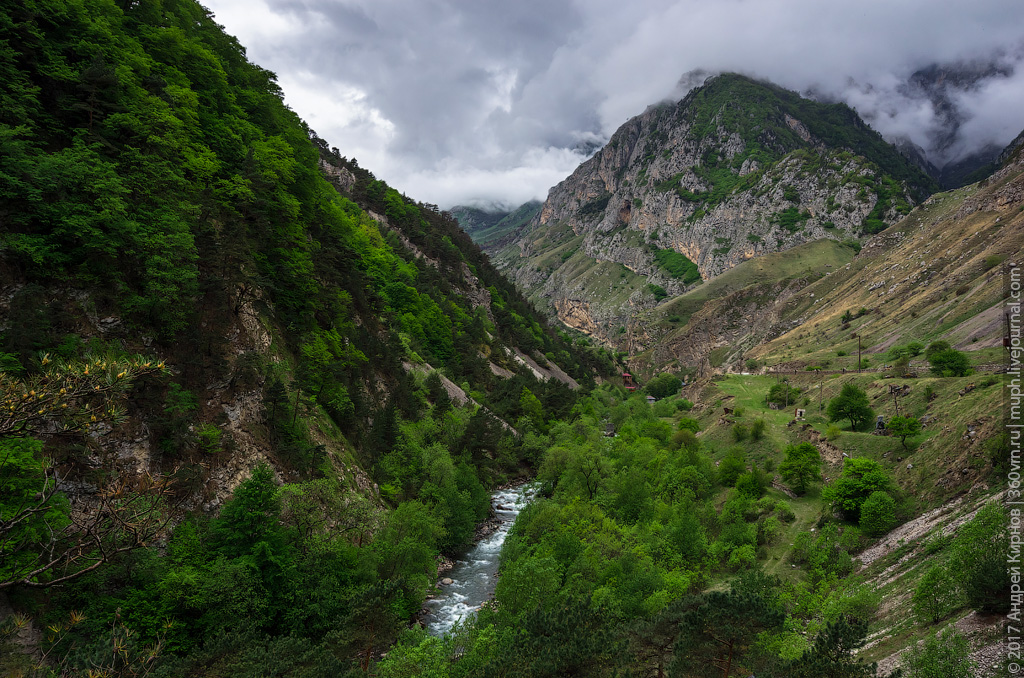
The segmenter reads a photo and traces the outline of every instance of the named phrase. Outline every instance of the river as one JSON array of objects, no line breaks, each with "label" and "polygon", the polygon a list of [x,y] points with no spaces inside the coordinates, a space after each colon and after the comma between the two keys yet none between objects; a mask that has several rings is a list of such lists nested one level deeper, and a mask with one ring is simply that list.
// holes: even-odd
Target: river
[{"label": "river", "polygon": [[520,510],[532,499],[535,487],[532,483],[493,492],[491,499],[492,505],[501,524],[494,532],[480,540],[455,562],[454,567],[443,576],[450,579],[453,583],[439,586],[440,592],[424,604],[429,613],[422,618],[429,633],[439,636],[450,630],[455,623],[464,619],[490,598],[495,588],[501,548],[507,534]]}]

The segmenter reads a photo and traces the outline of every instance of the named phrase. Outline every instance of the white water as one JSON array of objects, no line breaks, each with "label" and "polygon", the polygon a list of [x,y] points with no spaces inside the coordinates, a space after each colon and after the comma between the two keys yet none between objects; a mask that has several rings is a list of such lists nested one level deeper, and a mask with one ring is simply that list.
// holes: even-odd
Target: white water
[{"label": "white water", "polygon": [[425,602],[425,606],[430,612],[423,619],[429,633],[439,636],[450,630],[455,623],[465,619],[492,596],[496,583],[500,551],[506,536],[520,510],[533,498],[533,485],[522,485],[508,490],[500,490],[492,494],[491,502],[501,523],[497,530],[480,541],[455,562],[454,568],[443,576],[452,579],[453,583],[447,586],[439,585],[440,593]]}]

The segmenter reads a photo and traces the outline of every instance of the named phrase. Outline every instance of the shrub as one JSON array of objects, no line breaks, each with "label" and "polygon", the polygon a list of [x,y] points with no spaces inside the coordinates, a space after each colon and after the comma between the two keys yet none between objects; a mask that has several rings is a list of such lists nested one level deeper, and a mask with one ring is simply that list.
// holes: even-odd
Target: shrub
[{"label": "shrub", "polygon": [[734,571],[751,565],[756,562],[756,552],[753,545],[747,544],[736,548],[731,553],[728,560],[728,567]]},{"label": "shrub", "polygon": [[694,419],[687,417],[683,417],[679,422],[677,426],[678,430],[688,430],[694,433],[700,432],[701,428],[700,424]]},{"label": "shrub", "polygon": [[915,644],[905,653],[903,662],[905,678],[970,678],[977,675],[977,666],[970,656],[970,648],[966,639],[954,628],[949,628],[940,635],[931,637],[921,647]]},{"label": "shrub", "polygon": [[662,287],[655,284],[651,283],[647,285],[648,289],[652,294],[657,302],[659,302],[668,296],[668,292]]},{"label": "shrub", "polygon": [[937,375],[945,377],[958,377],[967,376],[971,371],[970,360],[966,354],[954,349],[950,348],[941,351],[933,352],[928,359],[931,366],[931,371]]},{"label": "shrub", "polygon": [[872,536],[882,536],[896,525],[896,502],[886,491],[874,491],[862,504],[859,524],[864,531]]},{"label": "shrub", "polygon": [[972,521],[960,528],[951,548],[950,571],[954,573],[972,608],[985,612],[1004,613],[1009,610],[1010,600],[1006,594],[1010,587],[1010,576],[1006,564],[1005,546],[1009,541],[1008,516],[1004,507],[997,503],[990,503],[981,509]]},{"label": "shrub", "polygon": [[861,585],[845,593],[839,602],[839,612],[862,622],[870,622],[878,610],[882,599],[881,594],[877,592],[868,585]]},{"label": "shrub", "polygon": [[776,506],[776,510],[779,516],[780,520],[787,523],[791,523],[795,521],[796,517],[795,513],[787,502],[779,501]]},{"label": "shrub", "polygon": [[753,499],[758,499],[762,497],[766,490],[768,482],[763,471],[756,468],[753,471],[741,474],[736,481],[735,488],[742,494]]},{"label": "shrub", "polygon": [[649,394],[658,399],[666,398],[676,394],[680,389],[682,382],[680,378],[672,374],[666,372],[658,375],[649,381],[644,390]]},{"label": "shrub", "polygon": [[766,516],[757,522],[757,540],[759,545],[770,545],[776,541],[781,533],[782,529],[782,525],[777,517],[771,516]]},{"label": "shrub", "polygon": [[959,607],[962,602],[962,598],[956,583],[948,570],[943,566],[935,565],[922,577],[914,591],[913,598],[914,613],[922,624],[930,624],[938,622],[948,616]]},{"label": "shrub", "polygon": [[746,466],[745,461],[740,453],[732,452],[720,462],[718,470],[719,482],[724,486],[730,487],[735,485],[740,475],[746,472]]},{"label": "shrub", "polygon": [[801,390],[786,383],[777,383],[770,388],[766,397],[766,401],[781,407],[787,407],[796,403]]},{"label": "shrub", "polygon": [[678,449],[695,450],[699,449],[699,441],[695,435],[694,432],[688,429],[683,429],[675,432],[672,437],[672,444]]},{"label": "shrub", "polygon": [[819,480],[821,476],[820,472],[821,458],[817,448],[812,444],[805,441],[797,445],[789,445],[785,451],[786,459],[779,465],[779,472],[786,481],[794,485],[794,491],[800,495],[805,494],[809,483],[814,480]]},{"label": "shrub", "polygon": [[676,409],[679,411],[691,411],[695,404],[687,399],[683,398],[675,402]]},{"label": "shrub", "polygon": [[747,438],[749,434],[748,428],[745,424],[737,422],[732,427],[732,433],[736,442],[741,442]]},{"label": "shrub", "polygon": [[760,441],[764,437],[766,430],[767,424],[764,419],[759,418],[752,423],[750,429],[750,436],[753,441]]},{"label": "shrub", "polygon": [[831,441],[838,439],[841,435],[842,431],[841,427],[835,424],[829,424],[826,428],[825,434],[827,439]]},{"label": "shrub", "polygon": [[876,461],[860,457],[845,458],[843,472],[835,482],[822,489],[822,497],[843,513],[846,518],[852,522],[859,523],[861,508],[870,495],[877,491],[888,492],[893,486],[892,481],[881,465]]},{"label": "shrub", "polygon": [[924,353],[926,359],[930,360],[933,355],[939,352],[952,348],[949,342],[941,340],[932,343],[928,346]]}]

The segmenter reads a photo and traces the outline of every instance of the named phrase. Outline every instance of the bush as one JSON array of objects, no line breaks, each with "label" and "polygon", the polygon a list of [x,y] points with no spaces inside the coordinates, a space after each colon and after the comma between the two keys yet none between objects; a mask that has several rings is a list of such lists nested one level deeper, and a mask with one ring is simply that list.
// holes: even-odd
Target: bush
[{"label": "bush", "polygon": [[767,425],[766,421],[763,419],[758,419],[751,423],[750,432],[750,436],[753,441],[760,441],[764,437]]},{"label": "bush", "polygon": [[732,452],[719,463],[718,473],[719,481],[723,486],[730,487],[735,485],[740,475],[746,472],[746,464],[741,453]]},{"label": "bush", "polygon": [[922,577],[914,591],[913,598],[914,613],[922,624],[930,624],[938,622],[947,617],[962,604],[962,597],[954,579],[946,568],[936,564]]},{"label": "bush", "polygon": [[1009,518],[1004,507],[997,503],[990,503],[981,509],[973,520],[960,528],[951,548],[950,571],[954,573],[972,608],[984,612],[1004,613],[1009,610],[1010,600],[1007,593],[1010,589],[1010,576],[1006,564],[1005,549],[1009,539]]},{"label": "bush", "polygon": [[862,505],[876,491],[888,492],[894,485],[884,469],[877,461],[864,458],[845,458],[842,474],[836,481],[822,489],[822,497],[842,512],[845,517],[852,522],[859,523]]},{"label": "bush", "polygon": [[924,352],[926,360],[930,360],[933,355],[942,351],[948,350],[952,348],[949,342],[942,340],[931,343]]},{"label": "bush", "polygon": [[668,373],[661,373],[649,381],[644,390],[653,397],[660,399],[669,397],[678,393],[682,383],[680,378],[672,374]]},{"label": "bush", "polygon": [[881,594],[877,592],[868,585],[861,585],[846,593],[842,598],[839,604],[840,613],[866,623],[871,621],[875,615],[881,603]]},{"label": "bush", "polygon": [[679,422],[677,426],[678,430],[688,430],[694,433],[700,432],[701,428],[699,422],[694,419],[687,417],[683,417]]},{"label": "bush", "polygon": [[732,427],[732,433],[736,442],[742,442],[748,437],[749,433],[748,427],[745,424],[737,422]]},{"label": "bush", "polygon": [[961,377],[966,376],[972,372],[970,360],[966,354],[960,351],[951,348],[945,350],[934,352],[928,359],[933,373],[939,376],[946,377]]},{"label": "bush", "polygon": [[780,407],[787,407],[796,403],[801,392],[799,388],[789,386],[787,383],[777,383],[771,387],[766,397],[767,402],[776,404]]},{"label": "bush", "polygon": [[763,471],[756,468],[753,471],[742,474],[737,478],[735,486],[740,493],[752,499],[758,499],[763,496],[767,488],[768,482]]},{"label": "bush", "polygon": [[683,398],[675,402],[675,404],[677,411],[689,411],[693,409],[694,403],[685,398]]},{"label": "bush", "polygon": [[826,428],[825,434],[827,439],[833,441],[839,438],[842,434],[842,430],[840,426],[833,424],[829,424]]},{"label": "bush", "polygon": [[779,465],[779,472],[786,481],[792,484],[795,492],[799,495],[806,494],[808,484],[812,481],[821,479],[820,469],[821,463],[821,457],[816,447],[808,442],[803,442],[797,445],[788,446],[785,451],[786,459]]},{"label": "bush", "polygon": [[668,296],[668,292],[662,287],[658,285],[652,283],[647,285],[648,289],[652,294],[657,302],[659,302]]},{"label": "bush", "polygon": [[896,523],[896,502],[886,491],[874,491],[862,504],[859,524],[864,531],[872,536],[880,536],[893,528]]},{"label": "bush", "polygon": [[915,644],[905,653],[903,662],[905,678],[970,678],[977,675],[977,665],[970,657],[970,648],[966,639],[954,628],[949,628],[940,635],[931,637],[921,647]]}]

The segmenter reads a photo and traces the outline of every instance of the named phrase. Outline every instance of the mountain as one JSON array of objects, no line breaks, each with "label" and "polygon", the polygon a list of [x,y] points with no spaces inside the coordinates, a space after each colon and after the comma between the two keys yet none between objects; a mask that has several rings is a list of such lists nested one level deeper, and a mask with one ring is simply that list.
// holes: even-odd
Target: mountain
[{"label": "mountain", "polygon": [[538,201],[530,201],[509,212],[489,212],[477,208],[462,206],[453,207],[450,212],[457,220],[459,224],[482,249],[489,252],[497,251],[519,236],[520,232],[540,211],[542,203]]},{"label": "mountain", "polygon": [[[536,433],[572,411],[580,389],[615,371],[609,356],[554,330],[495,269],[449,214],[403,196],[320,138],[285,105],[274,75],[247,61],[244,49],[195,1],[69,3],[43,0],[0,7],[5,39],[0,68],[0,398],[5,404],[0,434],[0,674],[33,675],[40,660],[71,676],[131,636],[116,669],[133,672],[163,652],[172,675],[227,675],[203,662],[234,662],[251,648],[279,647],[284,662],[316,661],[325,675],[344,675],[358,654],[380,652],[420,608],[443,552],[454,555],[491,511],[487,488],[529,474],[537,461]],[[37,609],[55,613],[54,637],[45,640]]]},{"label": "mountain", "polygon": [[852,367],[854,362],[841,360],[835,352],[856,353],[859,336],[863,352],[874,363],[885,363],[889,348],[913,342],[947,341],[955,348],[968,352],[992,353],[990,362],[999,362],[1004,329],[1002,312],[1005,278],[1003,264],[1019,257],[1024,227],[1020,212],[1024,202],[1024,166],[1019,155],[984,181],[949,192],[935,194],[894,225],[867,240],[857,252],[826,239],[741,264],[718,278],[633,319],[630,328],[637,350],[631,367],[641,372],[689,366],[704,374],[748,370],[747,361],[801,370],[809,366]]},{"label": "mountain", "polygon": [[710,79],[678,102],[657,105],[622,125],[603,149],[550,191],[541,211],[516,242],[493,254],[494,260],[538,306],[568,325],[619,348],[630,317],[750,259],[785,250],[822,238],[847,242],[879,232],[936,189],[936,184],[868,127],[846,105],[817,103],[772,85],[729,73]]}]

